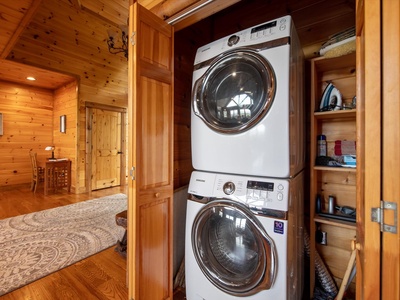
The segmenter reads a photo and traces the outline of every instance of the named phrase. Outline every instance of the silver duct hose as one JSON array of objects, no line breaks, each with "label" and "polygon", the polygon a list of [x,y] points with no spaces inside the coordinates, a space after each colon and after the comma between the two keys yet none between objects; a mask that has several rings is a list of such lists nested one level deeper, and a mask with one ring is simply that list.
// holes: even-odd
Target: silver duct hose
[{"label": "silver duct hose", "polygon": [[[320,283],[322,287],[330,296],[334,297],[337,295],[338,291],[337,287],[334,280],[333,280],[319,254],[316,250],[315,253],[315,271],[317,275],[317,278]],[[307,257],[310,257],[310,238],[307,232],[305,230],[304,235],[304,246],[306,253]],[[317,299],[315,294],[315,299]]]}]

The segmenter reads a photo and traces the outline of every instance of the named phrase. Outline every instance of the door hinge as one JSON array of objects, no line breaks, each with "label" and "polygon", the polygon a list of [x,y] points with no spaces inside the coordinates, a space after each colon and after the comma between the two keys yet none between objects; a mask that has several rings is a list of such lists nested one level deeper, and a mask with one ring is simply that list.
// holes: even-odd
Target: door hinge
[{"label": "door hinge", "polygon": [[[379,223],[381,232],[397,233],[397,203],[393,202],[385,201],[380,201],[380,207],[378,208],[372,208],[371,211],[371,221]],[[384,223],[384,212],[385,208],[387,210],[392,210],[394,213],[394,223],[393,225],[389,225]]]},{"label": "door hinge", "polygon": [[131,168],[129,174],[130,172],[131,179],[132,181],[135,180],[135,167],[133,167]]},{"label": "door hinge", "polygon": [[136,32],[132,32],[130,40],[132,46],[135,46],[135,36]]}]

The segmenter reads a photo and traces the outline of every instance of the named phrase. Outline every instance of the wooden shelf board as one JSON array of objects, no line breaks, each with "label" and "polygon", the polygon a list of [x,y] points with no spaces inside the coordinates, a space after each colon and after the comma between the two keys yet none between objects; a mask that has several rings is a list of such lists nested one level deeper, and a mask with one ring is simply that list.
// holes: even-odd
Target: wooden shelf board
[{"label": "wooden shelf board", "polygon": [[327,171],[344,172],[356,172],[356,168],[341,167],[337,167],[321,166],[314,166],[313,169],[319,171]]},{"label": "wooden shelf board", "polygon": [[356,109],[352,109],[350,110],[342,110],[332,111],[318,112],[314,112],[314,117],[318,119],[340,119],[355,118],[356,116]]},{"label": "wooden shelf board", "polygon": [[319,72],[325,72],[337,69],[339,69],[347,67],[356,67],[356,53],[354,52],[349,54],[342,56],[330,58],[320,57],[314,59],[313,61],[315,65],[315,66]]},{"label": "wooden shelf board", "polygon": [[323,217],[319,216],[315,216],[317,217],[314,217],[314,222],[321,223],[334,226],[355,230],[356,228],[356,223],[355,223],[344,221],[328,218]]}]

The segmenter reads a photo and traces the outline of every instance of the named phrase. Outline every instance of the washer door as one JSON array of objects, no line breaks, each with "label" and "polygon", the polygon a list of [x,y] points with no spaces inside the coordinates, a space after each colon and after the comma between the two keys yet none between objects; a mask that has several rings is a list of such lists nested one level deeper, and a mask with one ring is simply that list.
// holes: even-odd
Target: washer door
[{"label": "washer door", "polygon": [[223,199],[213,201],[204,206],[197,215],[194,221],[192,229],[192,246],[195,258],[204,275],[219,289],[234,296],[245,296],[254,294],[262,290],[269,289],[273,284],[276,274],[276,256],[274,243],[253,213],[245,205],[229,200]]},{"label": "washer door", "polygon": [[265,116],[271,106],[275,95],[276,83],[275,75],[269,62],[255,51],[242,49],[226,53],[220,56],[210,67],[201,78],[196,81],[193,92],[193,112],[199,117],[211,128],[216,131],[224,133],[237,133],[248,129],[255,125],[259,120]]}]

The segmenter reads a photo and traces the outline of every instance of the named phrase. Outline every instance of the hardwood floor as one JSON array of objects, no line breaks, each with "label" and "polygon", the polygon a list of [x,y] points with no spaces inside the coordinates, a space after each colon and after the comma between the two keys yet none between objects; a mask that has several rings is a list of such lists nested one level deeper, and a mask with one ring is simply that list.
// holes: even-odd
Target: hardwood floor
[{"label": "hardwood floor", "polygon": [[[36,281],[32,283],[0,297],[1,300],[19,300],[23,299],[30,300],[54,300],[83,299],[87,300],[128,299],[128,291],[126,279],[126,259],[122,258],[112,247],[70,266]],[[14,187],[0,187],[0,219],[11,217],[32,212],[75,203],[118,193],[123,193],[127,194],[127,188],[120,187],[105,189],[83,194],[70,194],[63,190],[56,194],[52,194],[45,196],[43,192],[43,186],[39,186],[36,193],[30,192],[30,184]]]}]

